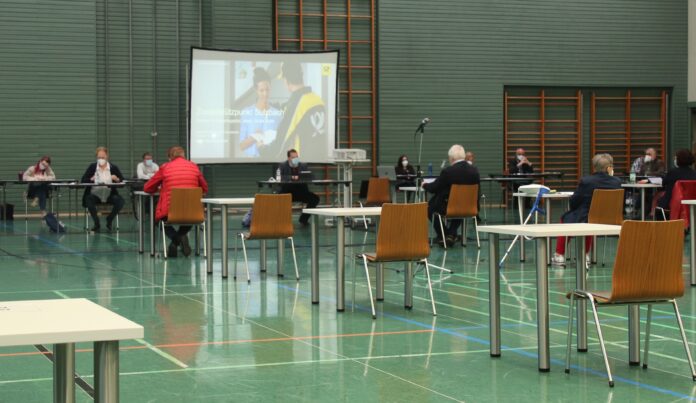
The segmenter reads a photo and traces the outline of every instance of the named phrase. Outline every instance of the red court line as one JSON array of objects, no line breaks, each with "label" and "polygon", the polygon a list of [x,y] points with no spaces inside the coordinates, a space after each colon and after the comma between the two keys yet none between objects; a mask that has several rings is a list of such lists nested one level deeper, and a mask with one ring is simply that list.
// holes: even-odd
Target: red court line
[{"label": "red court line", "polygon": [[[336,338],[361,337],[370,336],[382,336],[408,334],[431,333],[435,330],[429,329],[419,329],[415,330],[411,330],[384,332],[339,334],[331,335],[316,335],[291,337],[256,339],[230,340],[203,342],[195,342],[154,345],[157,348],[176,348],[211,345],[225,345],[249,343],[263,343],[284,341],[325,339]],[[37,351],[32,352],[23,352],[0,354],[0,357],[34,356],[37,355],[50,354],[50,352],[45,353]],[[132,346],[120,347],[120,350],[135,350],[146,349],[149,347],[142,344],[138,346]],[[92,352],[94,349],[76,349],[75,352]]]}]

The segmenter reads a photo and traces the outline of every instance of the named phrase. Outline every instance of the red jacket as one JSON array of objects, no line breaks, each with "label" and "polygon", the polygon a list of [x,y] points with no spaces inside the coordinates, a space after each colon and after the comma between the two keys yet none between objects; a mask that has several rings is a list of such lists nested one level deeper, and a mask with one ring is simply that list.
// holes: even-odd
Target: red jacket
[{"label": "red jacket", "polygon": [[170,204],[170,194],[172,188],[182,188],[201,187],[204,194],[208,191],[207,183],[197,165],[194,163],[181,157],[178,157],[173,160],[162,165],[159,170],[144,186],[144,191],[148,193],[155,193],[159,190],[160,194],[155,216],[158,221],[167,217]]}]

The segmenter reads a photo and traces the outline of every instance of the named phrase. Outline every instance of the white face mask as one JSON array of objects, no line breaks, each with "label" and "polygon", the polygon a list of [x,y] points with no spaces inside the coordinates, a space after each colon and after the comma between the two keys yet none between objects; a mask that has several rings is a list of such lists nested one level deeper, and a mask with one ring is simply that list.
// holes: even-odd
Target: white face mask
[{"label": "white face mask", "polygon": [[652,161],[652,157],[649,155],[645,155],[644,160],[645,163],[648,163]]},{"label": "white face mask", "polygon": [[39,165],[40,169],[42,170],[46,170],[48,166],[45,162],[41,162]]},{"label": "white face mask", "polygon": [[97,163],[99,166],[103,166],[106,165],[107,160],[103,158],[99,158],[98,160],[97,158]]},{"label": "white face mask", "polygon": [[613,176],[614,175],[614,171],[613,168],[610,167],[607,172],[609,176]]},{"label": "white face mask", "polygon": [[151,159],[148,159],[144,160],[144,162],[146,166],[151,167],[153,165],[153,161]]},{"label": "white face mask", "polygon": [[403,167],[407,167],[408,165],[408,160],[404,159],[403,161],[402,159],[402,165]]},{"label": "white face mask", "polygon": [[676,156],[673,161],[674,167],[679,167],[677,163],[677,161]]},{"label": "white face mask", "polygon": [[473,165],[473,161],[469,160],[465,161],[470,165]]},{"label": "white face mask", "polygon": [[518,161],[521,161],[524,157],[524,155],[519,154],[516,156]]}]

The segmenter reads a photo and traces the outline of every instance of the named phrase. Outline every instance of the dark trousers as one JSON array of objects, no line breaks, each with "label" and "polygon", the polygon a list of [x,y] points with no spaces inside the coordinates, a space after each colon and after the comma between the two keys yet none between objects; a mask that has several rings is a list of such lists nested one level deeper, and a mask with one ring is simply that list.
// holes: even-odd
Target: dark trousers
[{"label": "dark trousers", "polygon": [[50,190],[48,183],[31,183],[28,185],[27,196],[28,199],[38,198],[40,210],[45,211],[46,209],[46,201],[48,197]]},{"label": "dark trousers", "polygon": [[193,227],[189,225],[183,225],[179,226],[178,230],[172,225],[165,225],[165,233],[168,238],[173,242],[178,245],[180,242],[181,237],[186,236],[191,229]]},{"label": "dark trousers", "polygon": [[[302,202],[306,204],[306,208],[315,208],[318,204],[320,200],[319,196],[314,193],[310,192],[306,185],[295,185],[291,186],[285,187],[281,190],[281,193],[291,193],[293,202]],[[300,215],[299,222],[302,223],[306,223],[309,221],[310,215],[304,213]]]},{"label": "dark trousers", "polygon": [[[106,204],[112,204],[112,209],[110,213],[107,217],[107,222],[111,223],[116,216],[123,207],[125,203],[124,199],[116,193],[112,193],[107,199]],[[96,196],[90,193],[86,195],[85,199],[85,203],[88,210],[93,220],[95,227],[100,225],[99,219],[97,215],[97,204],[101,203],[101,200]]]},{"label": "dark trousers", "polygon": [[461,219],[449,219],[446,224],[445,221],[444,216],[446,209],[444,211],[429,204],[428,207],[428,214],[429,218],[432,222],[435,233],[438,240],[442,237],[439,220],[434,216],[436,212],[442,215],[444,231],[446,237],[451,236],[456,236],[459,229],[462,224],[463,220]]}]

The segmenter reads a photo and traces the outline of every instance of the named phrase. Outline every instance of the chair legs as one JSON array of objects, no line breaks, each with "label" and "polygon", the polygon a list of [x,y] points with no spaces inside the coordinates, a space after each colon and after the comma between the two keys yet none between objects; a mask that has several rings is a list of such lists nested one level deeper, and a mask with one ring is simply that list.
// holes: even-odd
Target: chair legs
[{"label": "chair legs", "polygon": [[434,213],[437,215],[439,222],[443,244],[444,249],[447,249],[447,243],[445,240],[445,233],[444,229],[443,220],[442,216],[438,213]]},{"label": "chair legs", "polygon": [[592,308],[593,315],[599,338],[600,342],[600,345],[609,381],[609,386],[613,388],[614,383],[609,364],[602,332],[598,317],[597,311],[594,299],[590,294],[589,301]]},{"label": "chair legs", "polygon": [[645,343],[644,352],[643,365],[643,369],[647,369],[648,365],[649,346],[650,334],[650,330],[652,314],[652,304],[648,304],[647,309],[647,313],[645,333]]},{"label": "chair legs", "polygon": [[[367,226],[366,216],[362,215],[365,230],[368,230],[368,224]],[[364,207],[361,201],[359,201],[359,204],[361,208],[365,208]]]},{"label": "chair legs", "polygon": [[574,292],[570,294],[569,306],[568,319],[567,336],[566,361],[565,372],[566,374],[570,373],[570,363],[571,345],[572,339],[573,325],[575,308],[575,294]]},{"label": "chair legs", "polygon": [[294,265],[296,276],[296,280],[298,281],[300,280],[297,262],[294,241],[293,237],[289,237],[290,243],[291,241],[291,246],[293,258]]},{"label": "chair legs", "polygon": [[478,230],[478,225],[477,221],[478,221],[476,216],[473,217],[473,218],[475,230],[477,244],[477,248],[479,249],[481,248],[480,243],[479,235]]},{"label": "chair legs", "polygon": [[677,305],[676,300],[672,300],[671,302],[673,306],[680,331],[681,336],[684,346],[688,361],[693,381],[696,381],[696,373],[694,370],[693,360],[685,333],[683,324]]},{"label": "chair legs", "polygon": [[431,279],[430,275],[429,266],[427,259],[424,259],[425,269],[426,274],[428,283],[428,288],[431,301],[431,305],[433,314],[433,317],[437,315],[434,301],[434,297],[432,287]]},{"label": "chair legs", "polygon": [[[250,277],[248,263],[248,258],[245,243],[245,238],[243,233],[240,233],[241,243],[242,241],[243,254],[245,262],[245,265],[247,277],[247,282],[250,283]],[[236,268],[235,270],[235,278],[236,276]],[[235,261],[236,263],[236,258]]]},{"label": "chair legs", "polygon": [[376,320],[376,314],[373,297],[370,279],[367,261],[367,257],[364,254],[360,256],[362,256],[364,268],[365,273],[368,287],[368,291],[371,307],[372,318]]},{"label": "chair legs", "polygon": [[164,221],[160,221],[161,232],[163,256],[166,260],[168,258],[167,251],[166,238]]}]

